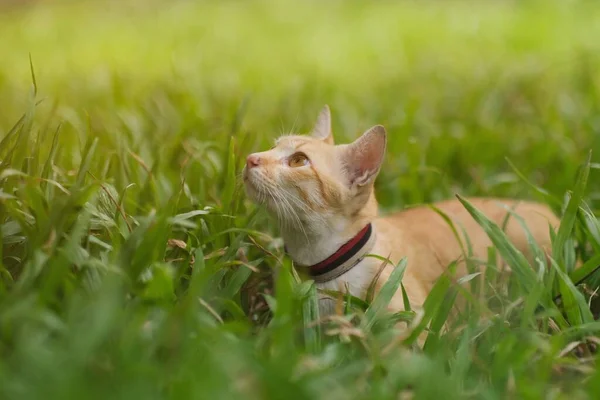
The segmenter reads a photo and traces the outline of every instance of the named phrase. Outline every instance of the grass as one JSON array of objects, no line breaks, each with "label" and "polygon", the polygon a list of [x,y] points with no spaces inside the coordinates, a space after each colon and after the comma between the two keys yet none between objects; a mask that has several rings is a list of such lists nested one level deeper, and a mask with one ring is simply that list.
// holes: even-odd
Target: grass
[{"label": "grass", "polygon": [[[0,67],[0,217],[2,241],[0,271],[0,398],[249,398],[395,399],[400,398],[598,398],[600,373],[586,343],[597,343],[600,327],[588,305],[600,283],[597,273],[580,285],[574,285],[600,262],[599,186],[597,156],[600,146],[599,9],[589,2],[426,2],[303,2],[85,2],[37,5],[5,10],[0,16],[0,37],[5,38]],[[314,285],[299,280],[283,250],[272,220],[246,200],[238,177],[246,153],[267,147],[281,132],[307,131],[323,104],[331,105],[337,141],[349,141],[372,125],[382,123],[389,131],[388,154],[376,188],[384,212],[459,195],[461,200],[494,241],[483,286],[472,275],[459,285],[449,273],[438,281],[421,314],[384,312],[390,294],[401,289],[402,264],[382,291],[366,300],[340,297],[340,316],[324,321],[318,314]],[[564,222],[554,241],[555,259],[531,266],[505,238],[501,226],[493,225],[464,199],[471,195],[511,196],[548,202]],[[514,273],[509,280],[496,269],[494,254],[504,255]],[[412,349],[416,338],[423,329],[431,332],[423,351]],[[451,304],[464,300],[466,311],[449,320]],[[403,336],[393,329],[395,321],[408,321],[410,332]],[[576,255],[584,261],[583,270],[572,271]]]}]

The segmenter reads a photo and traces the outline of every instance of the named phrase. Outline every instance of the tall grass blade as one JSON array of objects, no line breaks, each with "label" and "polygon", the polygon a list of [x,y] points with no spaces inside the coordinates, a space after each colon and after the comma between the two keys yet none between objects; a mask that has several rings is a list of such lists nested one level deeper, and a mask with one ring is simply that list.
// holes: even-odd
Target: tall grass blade
[{"label": "tall grass blade", "polygon": [[304,341],[308,352],[314,354],[318,354],[322,349],[322,339],[321,324],[318,323],[320,318],[319,305],[319,299],[316,287],[317,286],[311,285],[308,295],[303,304]]},{"label": "tall grass blade", "polygon": [[575,225],[580,204],[583,198],[589,175],[591,159],[591,152],[589,152],[586,161],[580,169],[575,184],[575,188],[569,199],[567,207],[561,221],[556,238],[552,245],[552,251],[553,257],[561,268],[568,273],[572,270],[573,264],[565,265],[565,245],[568,239],[571,235]]},{"label": "tall grass blade", "polygon": [[473,217],[477,223],[481,226],[501,255],[511,268],[513,272],[517,275],[519,283],[528,291],[535,285],[535,274],[524,255],[512,244],[505,233],[493,222],[471,204],[470,202],[457,194],[458,199]]},{"label": "tall grass blade", "polygon": [[594,321],[594,318],[591,312],[583,294],[579,292],[566,273],[560,268],[556,262],[552,259],[551,264],[556,271],[559,277],[559,286],[565,312],[571,325],[580,325],[584,323],[589,323]]},{"label": "tall grass blade", "polygon": [[394,296],[398,291],[407,266],[407,258],[402,258],[390,275],[387,281],[383,285],[375,297],[367,310],[365,311],[364,322],[366,329],[370,329],[376,321],[376,319],[380,316],[382,311],[386,308]]},{"label": "tall grass blade", "polygon": [[83,185],[86,175],[90,169],[92,164],[93,159],[98,142],[98,137],[90,137],[87,142],[84,150],[82,156],[82,162],[77,174],[76,182],[76,186],[79,187]]},{"label": "tall grass blade", "polygon": [[44,180],[50,179],[50,174],[51,168],[54,163],[58,146],[58,142],[61,125],[59,124],[55,132],[49,154],[45,162],[41,174],[41,178],[45,181],[42,181],[41,185],[42,189],[45,189],[47,185],[47,181]]},{"label": "tall grass blade", "polygon": [[30,70],[33,86],[33,90],[34,96],[37,96],[38,91],[38,87],[33,64],[31,53],[29,53],[29,60]]},{"label": "tall grass blade", "polygon": [[[419,323],[415,326],[408,337],[404,342],[409,345],[413,344],[426,328],[429,323],[443,306],[449,292],[451,284],[450,273],[445,273],[437,279],[425,301],[422,307],[423,316]],[[456,261],[448,267],[448,271],[454,270],[456,266]],[[438,323],[443,322],[441,318],[435,322]],[[453,295],[449,297],[453,300]],[[442,314],[446,313],[442,310]]]}]

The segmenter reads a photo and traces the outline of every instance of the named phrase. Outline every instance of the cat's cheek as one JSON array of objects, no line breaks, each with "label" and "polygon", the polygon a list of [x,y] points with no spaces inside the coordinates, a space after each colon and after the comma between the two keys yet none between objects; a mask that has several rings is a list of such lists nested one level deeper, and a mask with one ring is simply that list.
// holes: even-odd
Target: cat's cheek
[{"label": "cat's cheek", "polygon": [[278,187],[285,183],[285,180],[280,171],[279,168],[265,168],[264,170],[260,171],[261,179],[266,182],[272,183],[272,186]]}]

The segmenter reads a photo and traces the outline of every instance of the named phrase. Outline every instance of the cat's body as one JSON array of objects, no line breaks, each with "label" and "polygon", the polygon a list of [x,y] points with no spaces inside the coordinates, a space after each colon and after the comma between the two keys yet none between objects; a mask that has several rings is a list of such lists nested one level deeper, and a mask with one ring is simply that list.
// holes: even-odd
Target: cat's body
[{"label": "cat's body", "polygon": [[[450,226],[441,216],[429,207],[422,206],[392,214],[375,218],[373,224],[376,235],[376,242],[371,252],[387,258],[396,265],[403,257],[407,257],[408,265],[403,279],[403,283],[413,308],[420,307],[438,278],[453,261],[458,261],[456,279],[468,274],[463,254],[463,248],[467,249],[467,244],[461,234],[462,248]],[[540,204],[506,199],[480,198],[470,198],[469,201],[495,223],[502,227],[508,208],[526,220],[528,228],[536,239],[537,244],[549,252],[551,246],[549,232],[550,226],[557,228],[559,221],[548,208]],[[493,245],[488,237],[458,200],[449,200],[434,204],[438,209],[451,218],[459,232],[461,226],[468,232],[474,263],[480,265],[486,261],[488,256],[488,248]],[[366,257],[351,270],[339,278],[323,283],[316,283],[319,288],[336,290],[348,283],[352,295],[363,298],[381,265],[381,261],[375,258]],[[509,218],[506,230],[508,236],[516,247],[526,255],[530,255],[529,244],[522,228],[514,218]],[[376,282],[376,292],[386,282],[394,267],[393,265],[387,265]],[[395,310],[402,310],[404,306],[403,297],[399,293],[391,300],[390,307]],[[321,308],[325,312],[332,312],[333,301],[328,302],[324,301]]]},{"label": "cat's body", "polygon": [[[275,147],[268,151],[249,155],[244,173],[244,179],[249,196],[257,202],[262,203],[277,216],[287,251],[297,265],[310,267],[319,288],[337,290],[348,287],[352,295],[363,298],[382,265],[381,260],[364,255],[374,254],[387,258],[395,264],[405,256],[408,263],[403,281],[412,307],[420,307],[436,280],[453,261],[459,261],[457,278],[467,273],[461,247],[449,225],[440,215],[430,208],[423,206],[384,216],[379,216],[373,185],[382,163],[386,145],[386,133],[382,126],[374,126],[353,143],[346,145],[333,145],[329,110],[326,106],[321,113],[311,136],[285,136],[279,139]],[[550,228],[557,229],[560,220],[544,205],[516,200],[475,198],[470,200],[472,204],[498,225],[502,225],[509,209],[522,218],[538,245],[550,252]],[[470,240],[474,258],[485,262],[491,242],[482,229],[457,199],[435,204],[439,209],[453,220],[459,232],[465,231]],[[523,229],[515,218],[509,218],[506,231],[513,244],[525,254],[529,254],[529,246]],[[385,283],[394,266],[387,265],[377,280],[376,291]],[[389,306],[394,310],[403,310],[402,294],[398,291]],[[325,313],[332,312],[332,301],[323,300],[320,309]]]}]

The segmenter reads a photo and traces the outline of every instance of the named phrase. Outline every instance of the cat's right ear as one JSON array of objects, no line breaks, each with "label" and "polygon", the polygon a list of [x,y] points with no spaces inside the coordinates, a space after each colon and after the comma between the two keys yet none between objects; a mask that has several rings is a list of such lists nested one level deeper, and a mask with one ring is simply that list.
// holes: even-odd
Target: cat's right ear
[{"label": "cat's right ear", "polygon": [[314,126],[310,134],[315,138],[322,140],[326,143],[332,145],[334,144],[334,142],[331,125],[331,114],[328,105],[325,105],[319,114],[317,121]]},{"label": "cat's right ear", "polygon": [[364,186],[373,183],[378,174],[384,159],[386,148],[387,136],[385,128],[380,125],[376,125],[368,130],[351,144],[344,146],[343,155],[343,160],[345,169],[350,185],[356,187]]}]

